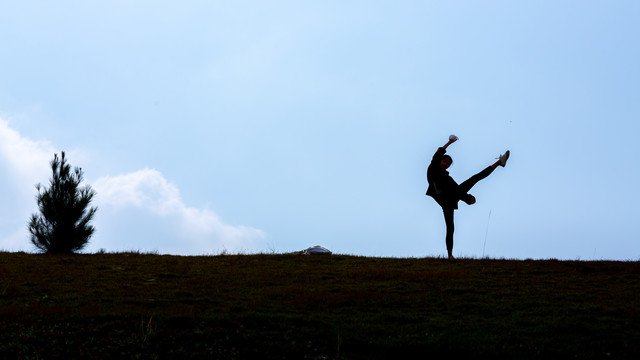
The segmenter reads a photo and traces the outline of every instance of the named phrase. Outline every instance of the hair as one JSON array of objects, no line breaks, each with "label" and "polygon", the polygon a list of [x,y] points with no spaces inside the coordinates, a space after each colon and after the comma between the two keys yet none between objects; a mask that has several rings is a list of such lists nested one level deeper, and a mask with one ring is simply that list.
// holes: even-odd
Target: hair
[{"label": "hair", "polygon": [[447,159],[450,163],[451,165],[453,162],[453,161],[451,157],[452,156],[446,155],[445,156],[444,154],[443,159]]}]

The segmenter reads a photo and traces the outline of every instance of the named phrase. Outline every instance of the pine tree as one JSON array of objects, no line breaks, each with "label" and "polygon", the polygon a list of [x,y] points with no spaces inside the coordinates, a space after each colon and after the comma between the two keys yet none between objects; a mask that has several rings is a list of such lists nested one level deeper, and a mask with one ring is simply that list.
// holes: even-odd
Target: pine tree
[{"label": "pine tree", "polygon": [[65,153],[62,151],[60,159],[56,153],[51,163],[52,175],[49,188],[45,188],[39,184],[35,185],[38,192],[36,196],[40,214],[32,214],[29,224],[29,230],[31,234],[31,242],[40,250],[47,253],[71,253],[81,250],[88,242],[95,230],[89,223],[95,215],[97,207],[88,207],[95,194],[89,185],[80,187],[83,177],[82,169],[76,167],[73,172],[65,157]]}]

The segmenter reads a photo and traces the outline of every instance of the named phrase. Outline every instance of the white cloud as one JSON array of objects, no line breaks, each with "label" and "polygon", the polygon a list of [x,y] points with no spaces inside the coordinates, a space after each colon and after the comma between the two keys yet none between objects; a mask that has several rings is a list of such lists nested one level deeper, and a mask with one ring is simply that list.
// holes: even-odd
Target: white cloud
[{"label": "white cloud", "polygon": [[52,145],[47,142],[37,142],[21,136],[17,131],[11,128],[6,120],[0,119],[0,155],[6,162],[9,166],[11,170],[10,174],[14,176],[18,181],[34,184],[41,182],[45,179],[49,170],[48,165],[55,151]]},{"label": "white cloud", "polygon": [[[92,186],[97,191],[96,200],[99,207],[120,211],[134,208],[154,215],[158,221],[158,228],[150,229],[147,236],[152,239],[161,229],[172,232],[175,239],[176,244],[165,244],[161,249],[153,248],[159,251],[186,254],[199,254],[210,253],[215,250],[244,251],[251,249],[256,249],[265,237],[264,231],[244,226],[234,226],[226,224],[213,212],[207,209],[199,209],[185,205],[176,186],[167,181],[159,171],[152,169],[144,169],[129,174],[103,177],[94,182]],[[172,222],[175,227],[167,226],[166,222]]]},{"label": "white cloud", "polygon": [[29,241],[25,231],[23,226],[23,228],[18,229],[8,236],[4,236],[0,237],[0,251],[28,251],[34,248]]},{"label": "white cloud", "polygon": [[55,152],[52,145],[47,142],[37,142],[20,135],[20,133],[11,127],[8,121],[0,118],[0,163],[3,173],[3,177],[0,181],[0,196],[3,200],[1,213],[3,218],[0,224],[0,250],[17,251],[29,251],[34,249],[29,240],[26,224],[30,215],[37,210],[34,184],[46,182],[49,169],[48,165]]}]

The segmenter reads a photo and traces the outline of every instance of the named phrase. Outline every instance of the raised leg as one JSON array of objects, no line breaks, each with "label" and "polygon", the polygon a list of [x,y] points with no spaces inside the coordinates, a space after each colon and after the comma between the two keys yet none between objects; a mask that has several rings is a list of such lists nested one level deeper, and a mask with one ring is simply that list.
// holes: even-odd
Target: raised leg
[{"label": "raised leg", "polygon": [[496,168],[495,163],[470,178],[459,185],[459,191],[461,195],[463,195],[469,192],[471,188],[481,180],[482,180],[489,176]]}]

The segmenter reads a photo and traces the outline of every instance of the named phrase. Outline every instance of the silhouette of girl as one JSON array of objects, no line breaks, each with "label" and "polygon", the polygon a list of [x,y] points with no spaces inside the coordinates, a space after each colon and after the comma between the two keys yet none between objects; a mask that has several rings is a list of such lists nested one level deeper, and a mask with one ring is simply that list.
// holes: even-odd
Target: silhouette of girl
[{"label": "silhouette of girl", "polygon": [[445,220],[446,228],[446,243],[449,259],[453,259],[452,251],[453,247],[454,219],[454,210],[458,209],[458,201],[461,200],[470,205],[474,204],[476,200],[474,196],[468,193],[473,186],[478,182],[487,177],[499,166],[504,167],[510,155],[509,150],[502,154],[496,162],[462,183],[458,185],[454,179],[450,176],[447,170],[452,165],[452,158],[445,154],[448,146],[457,141],[458,137],[451,135],[448,142],[443,146],[437,149],[427,170],[427,175],[428,187],[426,195],[431,196],[442,208]]}]

